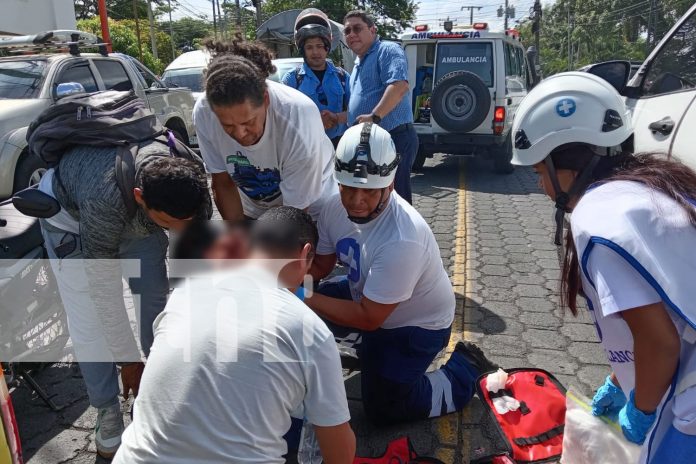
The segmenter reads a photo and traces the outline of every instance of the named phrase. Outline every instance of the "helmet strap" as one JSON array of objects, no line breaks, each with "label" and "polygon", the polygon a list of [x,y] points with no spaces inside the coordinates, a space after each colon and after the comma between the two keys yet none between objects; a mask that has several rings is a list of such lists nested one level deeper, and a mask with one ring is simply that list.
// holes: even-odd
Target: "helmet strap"
[{"label": "helmet strap", "polygon": [[385,199],[385,191],[389,189],[386,187],[381,189],[379,202],[375,209],[366,217],[357,217],[348,215],[348,219],[353,222],[357,224],[364,224],[368,223],[377,218],[384,208],[388,199],[388,194]]},{"label": "helmet strap", "polygon": [[562,244],[563,222],[566,213],[570,212],[569,204],[571,199],[579,193],[581,189],[584,189],[593,171],[600,159],[600,155],[595,154],[581,172],[575,179],[571,185],[568,192],[565,192],[561,189],[556,170],[550,155],[545,159],[545,163],[555,194],[555,205],[556,209],[555,216],[556,228],[554,242],[558,247]]}]

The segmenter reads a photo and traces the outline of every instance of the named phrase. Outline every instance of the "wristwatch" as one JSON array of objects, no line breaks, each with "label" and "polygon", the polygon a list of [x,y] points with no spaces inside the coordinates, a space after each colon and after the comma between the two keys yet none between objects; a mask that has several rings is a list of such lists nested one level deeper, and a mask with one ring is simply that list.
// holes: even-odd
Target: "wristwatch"
[{"label": "wristwatch", "polygon": [[374,124],[380,124],[382,120],[382,118],[373,112],[370,116]]}]

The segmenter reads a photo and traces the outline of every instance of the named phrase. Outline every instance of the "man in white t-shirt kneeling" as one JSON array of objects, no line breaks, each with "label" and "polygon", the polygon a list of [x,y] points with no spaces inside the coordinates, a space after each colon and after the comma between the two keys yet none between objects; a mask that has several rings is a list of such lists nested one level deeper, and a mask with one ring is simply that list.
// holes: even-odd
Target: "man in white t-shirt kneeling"
[{"label": "man in white t-shirt kneeling", "polygon": [[215,54],[206,71],[205,95],[197,101],[193,113],[201,153],[207,169],[212,175],[212,188],[216,204],[224,220],[238,221],[247,218],[255,219],[270,208],[282,205],[295,207],[307,211],[316,222],[324,200],[337,192],[332,167],[333,145],[325,133],[319,110],[312,100],[297,90],[266,79],[277,70],[272,63],[269,51],[261,45],[253,42],[234,41],[226,44],[216,44]]},{"label": "man in white t-shirt kneeling", "polygon": [[311,274],[316,279],[324,278],[333,270],[337,257],[347,269],[347,280],[322,284],[316,293],[304,301],[328,323],[336,336],[358,329],[363,337],[357,351],[361,362],[361,384],[363,404],[367,415],[374,423],[383,424],[438,416],[460,410],[474,394],[474,382],[478,375],[495,367],[474,344],[459,342],[452,355],[441,369],[426,373],[435,356],[448,345],[455,308],[455,296],[434,236],[427,223],[417,211],[394,191],[394,175],[399,162],[391,137],[387,131],[371,123],[363,123],[347,129],[336,150],[335,167],[340,193],[327,201],[319,220],[319,243]]},{"label": "man in white t-shirt kneeling", "polygon": [[288,288],[298,287],[311,266],[317,239],[316,229],[309,215],[295,208],[280,206],[264,214],[253,226],[250,237],[251,253],[249,262],[218,261],[239,254],[238,244],[224,236],[215,241],[205,256],[216,259],[217,272],[196,275],[174,291],[166,307],[154,324],[155,339],[141,381],[132,423],[124,432],[122,444],[114,459],[115,464],[227,462],[232,463],[284,463],[287,446],[283,436],[290,429],[291,417],[303,418],[312,425],[325,463],[351,464],[355,453],[355,437],[348,422],[350,418],[337,346],[326,324],[302,303]]}]

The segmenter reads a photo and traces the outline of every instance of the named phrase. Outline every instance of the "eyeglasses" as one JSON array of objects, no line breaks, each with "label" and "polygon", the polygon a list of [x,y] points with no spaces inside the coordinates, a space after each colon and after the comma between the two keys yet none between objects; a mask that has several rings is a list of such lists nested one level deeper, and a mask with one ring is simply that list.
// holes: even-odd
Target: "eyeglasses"
[{"label": "eyeglasses", "polygon": [[322,84],[321,83],[317,86],[316,91],[319,103],[323,105],[328,105],[328,100],[323,88]]},{"label": "eyeglasses", "polygon": [[354,33],[357,35],[361,33],[365,28],[365,27],[360,25],[356,25],[354,26],[349,26],[344,28],[344,35],[346,36],[352,34],[350,33]]}]

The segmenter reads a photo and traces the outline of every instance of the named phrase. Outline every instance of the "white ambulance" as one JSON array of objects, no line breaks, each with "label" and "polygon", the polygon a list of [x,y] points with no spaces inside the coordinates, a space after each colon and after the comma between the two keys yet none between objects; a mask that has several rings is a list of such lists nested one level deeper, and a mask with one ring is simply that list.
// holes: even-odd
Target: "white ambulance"
[{"label": "white ambulance", "polygon": [[445,23],[445,30],[429,30],[427,26],[416,26],[415,32],[403,35],[401,41],[408,60],[408,71],[415,125],[419,137],[420,147],[413,169],[421,169],[425,160],[437,152],[473,156],[484,156],[493,160],[496,171],[503,173],[513,172],[510,162],[512,148],[510,131],[516,108],[536,81],[534,69],[524,50],[517,31],[490,32],[487,23],[478,23],[464,27],[452,27],[451,23]]}]

